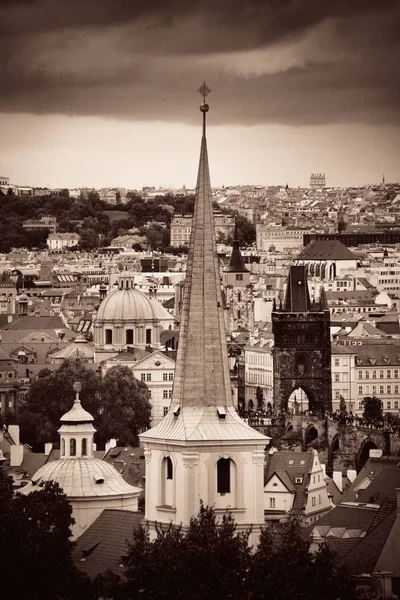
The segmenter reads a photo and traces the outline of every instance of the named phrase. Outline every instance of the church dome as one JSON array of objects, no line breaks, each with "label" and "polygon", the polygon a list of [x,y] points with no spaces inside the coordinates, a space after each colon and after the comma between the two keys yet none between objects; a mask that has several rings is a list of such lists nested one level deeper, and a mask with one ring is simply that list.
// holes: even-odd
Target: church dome
[{"label": "church dome", "polygon": [[147,296],[133,287],[126,289],[119,287],[108,294],[100,304],[97,315],[97,321],[121,322],[126,321],[131,322],[136,320],[143,321],[149,321],[157,319],[152,304]]},{"label": "church dome", "polygon": [[25,494],[40,488],[40,484],[49,481],[57,482],[69,499],[75,498],[116,497],[123,495],[138,495],[141,490],[125,482],[114,466],[100,459],[92,457],[82,457],[53,460],[46,464],[37,471],[29,483],[20,491]]}]

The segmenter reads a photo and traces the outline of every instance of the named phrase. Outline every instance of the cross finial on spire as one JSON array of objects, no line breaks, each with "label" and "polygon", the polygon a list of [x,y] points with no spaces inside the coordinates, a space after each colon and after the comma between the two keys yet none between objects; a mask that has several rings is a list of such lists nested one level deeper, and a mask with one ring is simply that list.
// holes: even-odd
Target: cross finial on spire
[{"label": "cross finial on spire", "polygon": [[206,133],[206,113],[207,113],[209,109],[209,105],[205,102],[207,95],[212,91],[207,85],[205,81],[203,81],[203,82],[199,89],[197,90],[199,93],[203,98],[203,102],[200,107],[200,110],[203,114],[203,136],[205,139]]},{"label": "cross finial on spire", "polygon": [[205,81],[203,81],[203,82],[199,89],[197,90],[199,93],[203,98],[203,101],[205,104],[206,98],[208,95],[212,90],[208,87]]}]

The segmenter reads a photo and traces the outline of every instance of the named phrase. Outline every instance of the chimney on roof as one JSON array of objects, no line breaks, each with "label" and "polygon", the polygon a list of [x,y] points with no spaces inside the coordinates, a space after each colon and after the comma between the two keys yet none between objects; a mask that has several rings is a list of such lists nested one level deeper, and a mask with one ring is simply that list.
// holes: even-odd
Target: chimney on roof
[{"label": "chimney on roof", "polygon": [[343,490],[342,472],[340,471],[334,471],[332,477],[335,484],[339,491],[342,492]]},{"label": "chimney on roof", "polygon": [[347,470],[346,475],[351,484],[352,483],[353,483],[357,475],[357,474],[356,470],[349,470],[351,469]]}]

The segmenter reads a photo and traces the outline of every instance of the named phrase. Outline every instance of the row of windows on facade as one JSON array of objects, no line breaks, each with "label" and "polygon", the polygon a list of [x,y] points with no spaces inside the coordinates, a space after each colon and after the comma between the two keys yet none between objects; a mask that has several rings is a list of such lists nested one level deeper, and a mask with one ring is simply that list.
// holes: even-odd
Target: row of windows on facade
[{"label": "row of windows on facade", "polygon": [[[334,365],[335,367],[339,367],[340,365],[340,360],[339,358],[335,358],[334,361]],[[348,360],[349,359],[346,358],[342,359],[342,366],[348,366]]]},{"label": "row of windows on facade", "polygon": [[[390,379],[399,380],[399,370],[394,368],[393,373],[391,370],[387,370],[386,375],[384,370],[379,371],[379,379]],[[372,380],[378,379],[377,375],[377,371],[372,371],[371,376],[369,371],[364,372],[362,371],[358,371],[358,379],[374,379]],[[348,375],[347,371],[342,373],[334,373],[334,382],[348,382]]]},{"label": "row of windows on facade", "polygon": [[[145,373],[141,373],[141,381],[152,381],[152,374],[151,372],[147,372]],[[174,373],[172,372],[167,372],[169,373],[164,372],[163,375],[163,381],[173,381],[174,377]]]},{"label": "row of windows on facade", "polygon": [[[366,379],[377,379],[377,370],[372,370],[370,374],[369,370],[364,371],[359,369],[358,374],[358,378],[361,379],[365,378]],[[386,378],[387,379],[392,379],[392,370],[388,369],[385,375],[385,369],[380,369],[379,372],[379,378],[382,379]],[[393,378],[398,380],[399,376],[399,369],[393,369]]]},{"label": "row of windows on facade", "polygon": [[271,374],[259,373],[248,373],[246,379],[246,383],[250,383],[265,385],[272,385],[272,376]]},{"label": "row of windows on facade", "polygon": [[246,352],[245,355],[245,362],[249,364],[267,366],[271,366],[272,359],[272,355],[269,353],[256,353]]},{"label": "row of windows on facade", "polygon": [[[386,402],[382,401],[382,410],[393,410],[391,409],[399,410],[399,400],[387,400]],[[334,400],[339,403],[341,395],[347,401],[347,394],[348,390],[335,390],[335,395]],[[358,401],[358,410],[362,411],[364,407],[362,401]],[[367,395],[371,392],[367,391],[364,395]],[[371,394],[376,394],[376,389]],[[362,395],[364,394],[359,394]]]},{"label": "row of windows on facade", "polygon": [[[399,408],[399,402],[400,401],[397,400],[393,401],[393,407],[392,405],[392,401],[386,401],[386,403],[382,401],[382,409],[385,410],[393,410],[391,409],[398,410]],[[359,410],[363,410],[363,403],[361,402],[359,402]]]},{"label": "row of windows on facade", "polygon": [[[231,463],[232,462],[230,458],[220,458],[217,462],[217,493],[231,493]],[[163,461],[163,469],[166,479],[171,480],[174,478],[174,470],[172,461],[170,457],[165,457]]]},{"label": "row of windows on facade", "polygon": [[[270,497],[269,500],[269,508],[272,509],[276,508],[276,498],[274,497]],[[315,507],[317,503],[316,502],[317,499],[316,496],[312,496],[311,499],[312,506]],[[318,504],[320,505],[322,501],[321,495],[319,493],[318,498]]]},{"label": "row of windows on facade", "polygon": [[[375,386],[371,386],[373,395],[379,393],[380,395],[384,394],[386,395],[399,394],[399,385],[394,385],[392,389],[392,385],[382,386],[384,385],[377,386],[373,385]],[[370,392],[370,386],[358,386],[358,394],[363,396],[363,394],[367,395],[372,392]],[[379,392],[377,391],[379,388]]]},{"label": "row of windows on facade", "polygon": [[[134,344],[134,329],[126,329],[125,332],[125,344]],[[113,342],[113,329],[105,329],[105,344],[110,346]],[[152,344],[152,329],[146,329],[145,334],[145,344]]]},{"label": "row of windows on facade", "polygon": [[361,307],[352,307],[347,305],[345,306],[330,306],[330,308],[331,312],[336,313],[346,312],[347,313],[358,313],[369,312],[380,311],[382,310],[382,306],[378,305],[369,305]]}]

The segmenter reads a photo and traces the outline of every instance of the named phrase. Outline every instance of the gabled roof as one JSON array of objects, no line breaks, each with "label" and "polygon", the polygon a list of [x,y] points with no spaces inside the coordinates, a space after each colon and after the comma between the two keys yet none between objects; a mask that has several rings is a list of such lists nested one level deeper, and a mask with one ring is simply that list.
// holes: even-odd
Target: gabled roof
[{"label": "gabled roof", "polygon": [[60,329],[65,329],[65,326],[62,320],[59,316],[23,316],[16,319],[7,324],[7,326],[3,329],[10,330],[15,330],[38,331]]},{"label": "gabled roof", "polygon": [[[371,573],[377,570],[377,564],[380,558],[396,519],[396,500],[387,498],[375,515],[373,520],[366,534],[348,553],[343,555],[339,562],[339,565],[345,565],[351,574],[367,573]],[[399,573],[399,567],[397,566],[398,571],[397,577]]]},{"label": "gabled roof", "polygon": [[72,554],[75,566],[92,579],[108,570],[120,575],[122,571],[120,566],[127,549],[128,542],[132,542],[135,529],[139,527],[143,519],[143,513],[113,509],[105,509],[99,516],[83,533],[75,542]]},{"label": "gabled roof", "polygon": [[355,260],[357,259],[356,255],[352,252],[343,244],[338,240],[311,240],[308,244],[297,257],[297,259],[304,260]]},{"label": "gabled roof", "polygon": [[114,448],[111,448],[103,458],[103,460],[114,466],[114,467],[127,483],[133,486],[143,486],[143,480],[145,473],[145,463],[143,451],[140,447],[122,446],[118,446]]},{"label": "gabled roof", "polygon": [[[295,514],[300,514],[304,512],[304,508],[307,492],[306,488],[309,483],[309,473],[311,470],[314,458],[314,452],[301,452],[279,451],[267,455],[264,474],[264,480],[266,484],[275,473],[285,484],[288,489],[294,490],[295,496],[292,511]],[[296,483],[296,477],[302,477],[302,483]]]},{"label": "gabled roof", "polygon": [[387,497],[396,498],[396,488],[400,488],[400,468],[396,466],[388,466],[387,468],[382,470],[375,478],[368,487],[360,492],[357,499],[357,503],[372,503],[380,505]]},{"label": "gabled roof", "polygon": [[[150,354],[139,359],[136,361],[134,366],[140,368],[148,368],[153,365],[148,363],[154,363],[158,357],[160,361],[167,361],[171,363],[169,368],[174,368],[175,362],[172,358],[167,355],[159,350],[155,350]],[[154,366],[159,366],[158,364]]]},{"label": "gabled roof", "polygon": [[381,471],[394,466],[400,463],[400,457],[384,456],[378,458],[370,457],[344,494],[344,499],[347,501],[356,501],[357,497],[357,490],[361,484],[367,479],[371,482],[376,478]]}]

